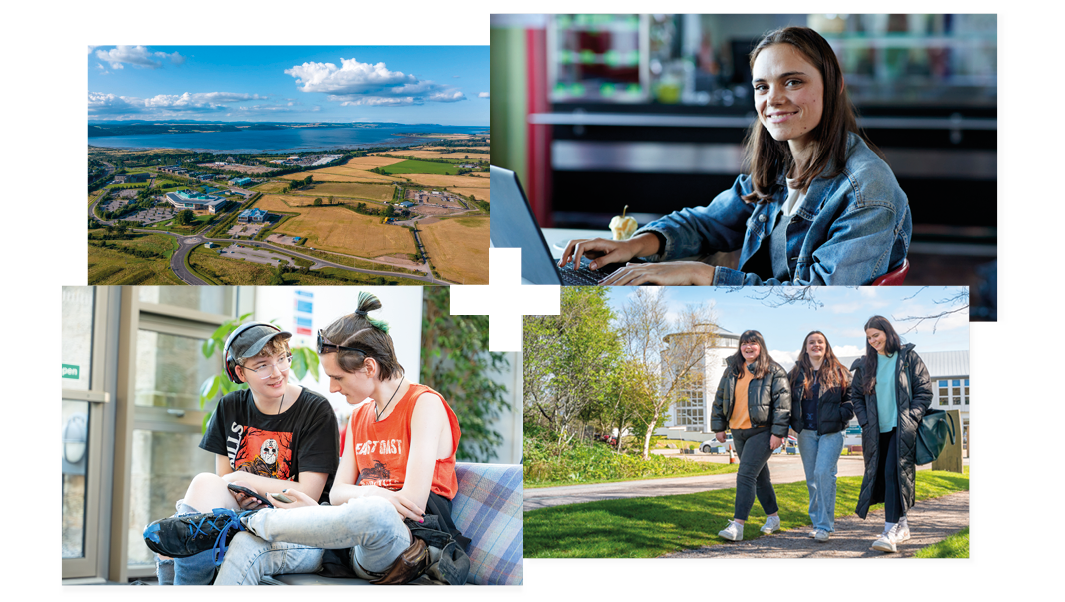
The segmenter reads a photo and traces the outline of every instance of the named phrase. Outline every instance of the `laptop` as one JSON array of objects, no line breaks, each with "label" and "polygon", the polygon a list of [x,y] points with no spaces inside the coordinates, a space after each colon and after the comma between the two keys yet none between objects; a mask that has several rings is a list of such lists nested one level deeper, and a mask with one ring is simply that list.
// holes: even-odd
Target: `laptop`
[{"label": "laptop", "polygon": [[492,165],[490,169],[490,192],[492,201],[491,222],[491,242],[494,247],[522,249],[521,260],[522,278],[532,284],[582,286],[595,285],[622,266],[618,264],[606,266],[597,270],[587,268],[590,259],[582,257],[580,268],[574,269],[571,262],[564,267],[559,268],[537,223],[515,172]]}]

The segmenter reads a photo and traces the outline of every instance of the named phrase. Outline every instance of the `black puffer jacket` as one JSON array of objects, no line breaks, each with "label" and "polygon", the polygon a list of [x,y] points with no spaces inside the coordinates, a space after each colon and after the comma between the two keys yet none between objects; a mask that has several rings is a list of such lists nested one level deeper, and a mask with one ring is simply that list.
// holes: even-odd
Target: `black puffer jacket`
[{"label": "black puffer jacket", "polygon": [[[849,386],[838,386],[821,390],[817,402],[817,434],[824,435],[839,432],[843,430],[854,415],[854,411]],[[803,393],[803,372],[800,366],[797,383],[793,383],[791,398],[791,416],[790,421],[791,427],[797,434],[803,430],[803,422],[801,409]]]},{"label": "black puffer jacket", "polygon": [[[897,428],[901,501],[904,514],[915,502],[916,444],[917,428],[932,400],[932,386],[928,371],[922,360],[913,350],[914,344],[905,344],[899,352],[896,368],[896,398],[898,414],[898,424]],[[861,518],[865,518],[870,506],[885,501],[884,482],[877,473],[879,436],[878,410],[875,389],[868,395],[863,393],[863,357],[856,360],[852,366],[855,371],[851,386],[851,396],[854,406],[855,413],[862,428],[862,441],[865,469],[856,511]]]},{"label": "black puffer jacket", "polygon": [[[789,384],[784,369],[774,362],[763,379],[754,378],[748,386],[748,406],[752,427],[769,426],[771,434],[782,438],[787,437],[791,405]],[[731,360],[720,382],[712,408],[711,425],[712,433],[727,431],[733,407],[736,379],[732,372],[735,360]]]}]

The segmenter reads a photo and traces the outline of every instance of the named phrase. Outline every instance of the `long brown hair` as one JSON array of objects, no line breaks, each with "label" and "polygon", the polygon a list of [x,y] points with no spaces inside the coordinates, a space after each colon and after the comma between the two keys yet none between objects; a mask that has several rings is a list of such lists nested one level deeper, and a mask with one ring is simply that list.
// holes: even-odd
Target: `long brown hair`
[{"label": "long brown hair", "polygon": [[360,351],[338,350],[337,362],[345,372],[356,372],[362,368],[367,358],[374,358],[381,372],[376,376],[383,381],[387,381],[394,375],[404,375],[404,370],[398,361],[386,322],[370,317],[366,313],[382,308],[381,302],[376,296],[367,292],[359,292],[356,311],[337,320],[321,332],[330,343],[341,346],[354,348]]},{"label": "long brown hair", "polygon": [[807,351],[807,344],[810,337],[816,334],[821,336],[825,342],[825,352],[820,369],[816,371],[817,380],[822,390],[829,389],[836,387],[844,388],[848,386],[850,378],[849,372],[836,357],[827,339],[823,333],[815,330],[808,333],[804,339],[797,361],[789,375],[792,391],[798,390],[800,383],[804,397],[809,395],[812,382],[811,375],[815,372]]},{"label": "long brown hair", "polygon": [[744,343],[752,342],[757,342],[760,348],[759,356],[755,359],[753,363],[755,367],[752,371],[755,379],[759,379],[764,378],[774,363],[767,350],[764,339],[760,332],[753,330],[747,330],[740,337],[736,353],[729,357],[729,361],[732,366],[732,375],[738,378],[743,375],[743,368],[746,362],[744,358],[741,350]]},{"label": "long brown hair", "polygon": [[[856,111],[843,86],[843,74],[835,54],[825,39],[813,30],[805,27],[785,27],[766,34],[749,55],[752,69],[759,54],[767,47],[780,43],[792,45],[820,72],[823,83],[823,106],[821,120],[813,130],[810,159],[796,179],[798,189],[805,191],[816,176],[830,178],[839,175],[845,167],[849,131],[859,135],[874,152],[882,158],[882,154],[857,126]],[[780,175],[789,173],[795,163],[787,143],[775,141],[757,118],[749,129],[745,142],[745,160],[750,169],[753,192],[742,197],[746,203],[766,203],[778,185]],[[822,173],[832,163],[832,172]]]},{"label": "long brown hair", "polygon": [[[888,356],[897,352],[901,349],[901,339],[889,321],[882,316],[874,315],[865,324],[863,332],[871,328],[884,332],[886,341],[884,351]],[[866,350],[863,368],[863,390],[866,395],[871,394],[875,386],[878,361],[877,357],[878,353],[868,342],[866,337]]]}]

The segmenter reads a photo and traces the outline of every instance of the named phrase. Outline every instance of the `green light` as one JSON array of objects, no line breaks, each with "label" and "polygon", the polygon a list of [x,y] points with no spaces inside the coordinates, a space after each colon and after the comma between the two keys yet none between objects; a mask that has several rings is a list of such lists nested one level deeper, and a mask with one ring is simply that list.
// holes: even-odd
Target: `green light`
[{"label": "green light", "polygon": [[595,54],[593,51],[585,49],[580,51],[580,61],[585,64],[590,64],[595,62]]},{"label": "green light", "polygon": [[610,97],[614,95],[617,91],[615,85],[611,83],[606,83],[600,86],[600,95],[604,97]]}]

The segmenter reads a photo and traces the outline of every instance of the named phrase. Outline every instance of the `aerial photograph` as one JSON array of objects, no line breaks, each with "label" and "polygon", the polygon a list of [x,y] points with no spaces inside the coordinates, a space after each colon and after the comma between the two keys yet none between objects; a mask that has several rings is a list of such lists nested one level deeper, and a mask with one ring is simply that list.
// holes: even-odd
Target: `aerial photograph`
[{"label": "aerial photograph", "polygon": [[370,285],[487,284],[490,211],[489,50],[487,46],[282,47],[242,46],[119,46],[88,47],[88,189],[87,194],[88,284],[295,285]]}]

